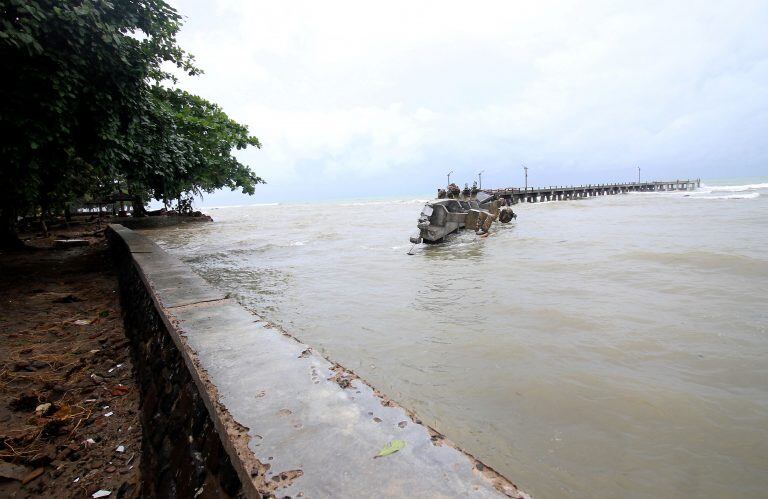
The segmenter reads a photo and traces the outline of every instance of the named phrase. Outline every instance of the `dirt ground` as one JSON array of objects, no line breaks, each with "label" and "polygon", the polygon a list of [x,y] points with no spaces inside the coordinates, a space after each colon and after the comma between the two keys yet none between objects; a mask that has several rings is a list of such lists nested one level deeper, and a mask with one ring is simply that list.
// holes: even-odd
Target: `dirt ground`
[{"label": "dirt ground", "polygon": [[[0,497],[91,497],[100,490],[109,491],[109,497],[137,497],[140,493],[139,466],[141,439],[138,411],[139,402],[121,316],[116,278],[103,236],[92,227],[81,227],[79,235],[86,234],[89,245],[64,249],[53,249],[53,238],[27,237],[27,244],[40,248],[33,251],[0,253]],[[65,235],[78,236],[78,228],[73,228]]]}]

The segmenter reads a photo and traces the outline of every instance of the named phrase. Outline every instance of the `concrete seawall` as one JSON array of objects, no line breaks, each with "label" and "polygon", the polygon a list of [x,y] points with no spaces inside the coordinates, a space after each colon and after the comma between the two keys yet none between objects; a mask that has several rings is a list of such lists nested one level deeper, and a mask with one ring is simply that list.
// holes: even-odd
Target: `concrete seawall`
[{"label": "concrete seawall", "polygon": [[[162,496],[330,497],[453,497],[457,496],[528,497],[513,484],[460,449],[443,436],[420,422],[417,417],[339,366],[248,311],[198,277],[183,263],[144,237],[120,225],[111,225],[107,233],[119,267],[123,308],[141,388],[145,495]],[[373,458],[387,443],[394,440],[405,440],[405,448],[384,458]]]}]

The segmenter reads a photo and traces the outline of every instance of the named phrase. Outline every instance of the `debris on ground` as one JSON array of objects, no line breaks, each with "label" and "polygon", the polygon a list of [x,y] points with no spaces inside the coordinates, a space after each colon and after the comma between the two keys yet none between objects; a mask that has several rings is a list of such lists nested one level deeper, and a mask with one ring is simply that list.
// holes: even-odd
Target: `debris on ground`
[{"label": "debris on ground", "polygon": [[124,334],[117,289],[117,282],[103,237],[88,240],[89,244],[58,251],[43,248],[36,251],[0,254],[0,497],[137,497],[140,493],[138,455],[115,451],[115,448],[141,449],[141,434],[138,411],[139,402],[129,352],[129,343]]}]

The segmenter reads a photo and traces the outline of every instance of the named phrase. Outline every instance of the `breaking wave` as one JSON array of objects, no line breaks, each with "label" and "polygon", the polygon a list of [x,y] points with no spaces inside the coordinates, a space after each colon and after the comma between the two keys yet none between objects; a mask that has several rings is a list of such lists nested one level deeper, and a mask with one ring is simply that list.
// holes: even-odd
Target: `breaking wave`
[{"label": "breaking wave", "polygon": [[698,197],[702,199],[754,199],[759,197],[761,193],[755,192],[750,192],[752,193],[738,194],[723,195],[711,196],[693,196]]},{"label": "breaking wave", "polygon": [[752,190],[764,189],[768,189],[768,183],[757,183],[755,184],[733,185],[713,186],[702,184],[700,190],[703,192],[742,192]]},{"label": "breaking wave", "polygon": [[421,204],[425,203],[429,201],[428,199],[411,199],[409,200],[390,200],[368,201],[350,202],[344,203],[340,203],[339,206],[349,207],[358,206],[365,206],[388,205],[400,205],[417,204]]},{"label": "breaking wave", "polygon": [[235,208],[243,208],[258,207],[279,206],[281,203],[276,202],[274,203],[255,203],[251,204],[231,205],[210,206],[206,206],[200,207],[201,211],[209,210],[213,210]]},{"label": "breaking wave", "polygon": [[693,192],[684,194],[685,196],[696,199],[721,200],[750,199],[755,199],[761,196],[759,190],[768,189],[768,183],[753,183],[755,184],[732,185],[712,185],[702,184],[700,188]]}]

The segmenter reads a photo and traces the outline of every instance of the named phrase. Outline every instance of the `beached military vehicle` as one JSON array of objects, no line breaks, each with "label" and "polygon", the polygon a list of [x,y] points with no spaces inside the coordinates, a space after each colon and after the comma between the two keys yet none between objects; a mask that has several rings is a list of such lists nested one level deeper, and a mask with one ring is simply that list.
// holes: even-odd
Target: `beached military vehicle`
[{"label": "beached military vehicle", "polygon": [[[420,215],[417,223],[418,233],[411,236],[410,241],[415,244],[423,243],[432,244],[443,242],[446,236],[463,229],[473,230],[479,235],[487,235],[493,222],[497,220],[506,224],[517,217],[510,206],[504,206],[505,201],[482,191],[478,191],[474,197],[440,198],[426,203]],[[446,196],[442,189],[438,195]]]}]

